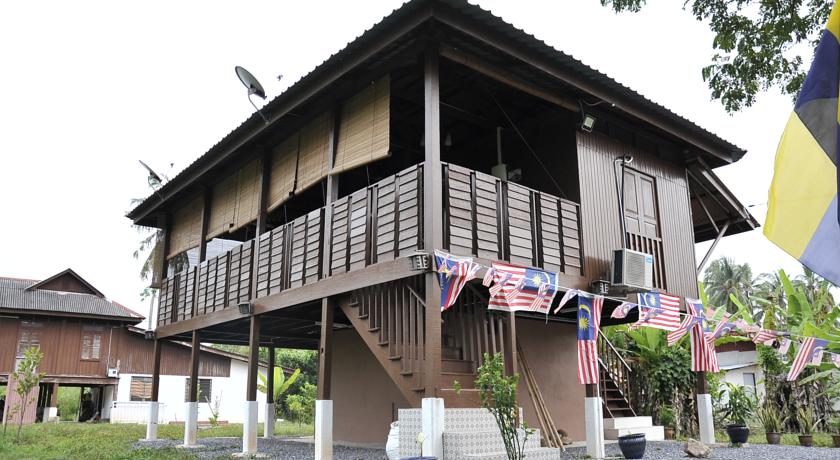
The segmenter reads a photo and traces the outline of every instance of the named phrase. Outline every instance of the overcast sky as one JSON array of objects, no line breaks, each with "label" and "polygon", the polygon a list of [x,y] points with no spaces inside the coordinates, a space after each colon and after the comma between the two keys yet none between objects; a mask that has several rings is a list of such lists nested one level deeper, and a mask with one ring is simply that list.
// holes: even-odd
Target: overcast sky
[{"label": "overcast sky", "polygon": [[[124,216],[132,198],[144,197],[150,192],[138,159],[171,176],[184,168],[249,116],[253,110],[232,68],[242,64],[259,78],[272,98],[401,4],[397,1],[332,2],[311,0],[304,2],[123,2],[53,1],[1,2],[0,13],[0,204],[2,210],[0,276],[42,279],[70,266],[111,298],[147,315],[148,306],[140,303],[139,263],[131,255],[141,237]],[[711,56],[712,33],[672,0],[653,0],[641,13],[616,15],[595,0],[559,1],[478,1],[500,17],[749,151],[738,164],[718,169],[717,173],[763,223],[776,145],[792,106],[790,98],[774,92],[763,94],[755,106],[731,117],[711,99],[700,72]],[[760,230],[724,239],[715,253],[751,263],[756,273],[781,267],[798,274],[799,264],[767,241]],[[708,243],[697,246],[698,262],[708,247]]]}]

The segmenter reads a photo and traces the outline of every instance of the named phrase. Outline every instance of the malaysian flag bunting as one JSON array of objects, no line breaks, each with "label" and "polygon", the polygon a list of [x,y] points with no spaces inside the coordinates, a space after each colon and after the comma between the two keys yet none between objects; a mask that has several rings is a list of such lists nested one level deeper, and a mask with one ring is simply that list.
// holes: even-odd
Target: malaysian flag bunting
[{"label": "malaysian flag bunting", "polygon": [[558,313],[567,302],[573,297],[579,295],[580,291],[576,289],[568,289],[564,294],[560,301],[558,306],[555,308],[554,313]]},{"label": "malaysian flag bunting", "polygon": [[726,313],[717,324],[711,333],[707,334],[706,337],[707,342],[714,344],[715,340],[724,336],[728,334],[735,328],[735,324],[728,321],[730,314]]},{"label": "malaysian flag bunting", "polygon": [[840,354],[831,354],[831,360],[834,365],[839,368],[840,368]]},{"label": "malaysian flag bunting", "polygon": [[436,250],[435,254],[438,276],[441,288],[441,312],[452,306],[456,301],[458,296],[466,283],[475,278],[481,266],[473,262],[471,257],[460,257],[440,251]]},{"label": "malaysian flag bunting", "polygon": [[493,285],[490,289],[489,309],[508,311],[532,311],[547,314],[558,288],[556,273],[498,262],[494,262],[492,267],[494,271]]},{"label": "malaysian flag bunting", "polygon": [[761,344],[769,346],[776,337],[778,333],[775,331],[761,328],[756,334],[753,338],[752,341],[757,344]]},{"label": "malaysian flag bunting", "polygon": [[493,278],[495,273],[495,269],[491,267],[492,268],[488,268],[482,281],[482,285],[486,287],[490,287],[493,281]]},{"label": "malaysian flag bunting", "polygon": [[759,332],[762,329],[758,326],[750,324],[742,318],[740,318],[734,322],[735,327],[741,331],[745,333],[750,334]]},{"label": "malaysian flag bunting", "polygon": [[709,343],[706,339],[706,335],[712,332],[712,328],[705,314],[705,308],[699,300],[691,300],[687,299],[687,309],[689,313],[702,319],[694,323],[690,331],[691,359],[692,357],[691,370],[697,372],[719,372],[719,366],[714,343]]},{"label": "malaysian flag bunting", "polygon": [[597,349],[597,342],[601,310],[603,306],[603,297],[597,296],[593,298],[585,294],[578,295],[577,336],[578,358],[578,383],[583,384],[599,384],[599,375]]},{"label": "malaysian flag bunting", "polygon": [[800,346],[787,377],[787,381],[795,381],[804,368],[809,364],[818,364],[821,362],[824,349],[828,341],[811,337],[807,337]]},{"label": "malaysian flag bunting", "polygon": [[701,302],[697,300],[686,298],[687,315],[677,329],[668,333],[667,338],[668,346],[672,346],[677,343],[680,339],[688,333],[695,324],[702,323],[706,323],[703,306]]},{"label": "malaysian flag bunting", "polygon": [[623,302],[617,306],[613,311],[610,318],[618,319],[622,319],[627,317],[628,312],[639,305],[629,302]]},{"label": "malaysian flag bunting", "polygon": [[639,301],[640,315],[637,325],[656,328],[671,331],[677,330],[681,324],[679,306],[679,297],[664,293],[654,292],[647,292],[638,294]]},{"label": "malaysian flag bunting", "polygon": [[790,339],[786,338],[781,338],[779,341],[779,346],[778,350],[777,350],[780,355],[786,355],[788,352],[790,348],[792,342]]}]

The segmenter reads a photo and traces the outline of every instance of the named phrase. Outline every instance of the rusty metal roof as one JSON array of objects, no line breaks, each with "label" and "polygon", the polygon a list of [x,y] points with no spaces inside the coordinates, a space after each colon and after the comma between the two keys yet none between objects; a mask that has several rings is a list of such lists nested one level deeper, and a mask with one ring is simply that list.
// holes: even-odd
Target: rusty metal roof
[{"label": "rusty metal roof", "polygon": [[30,311],[34,313],[42,314],[47,313],[81,315],[87,315],[101,317],[110,317],[134,323],[141,321],[144,317],[118,303],[96,295],[36,289],[28,289],[39,283],[38,281],[13,278],[0,277],[0,310]]},{"label": "rusty metal roof", "polygon": [[[521,29],[517,28],[491,12],[462,0],[412,0],[407,2],[360,35],[341,50],[332,55],[264,106],[263,111],[269,115],[273,123],[281,120],[283,114],[272,116],[286,104],[310,91],[312,86],[353,57],[357,51],[383,38],[397,41],[400,37],[390,36],[397,25],[405,23],[410,18],[415,17],[422,22],[433,20],[445,21],[440,15],[441,10],[477,24],[488,32],[520,47],[524,47],[538,54],[558,67],[572,72],[613,98],[632,104],[637,112],[642,111],[670,123],[683,132],[695,137],[727,154],[728,158],[713,166],[734,162],[742,158],[746,151],[653,101],[566,53],[560,51]],[[256,111],[247,119],[167,183],[156,193],[152,194],[127,213],[127,217],[137,221],[164,201],[188,186],[202,168],[210,167],[234,152],[237,144],[241,138],[268,128]]]}]

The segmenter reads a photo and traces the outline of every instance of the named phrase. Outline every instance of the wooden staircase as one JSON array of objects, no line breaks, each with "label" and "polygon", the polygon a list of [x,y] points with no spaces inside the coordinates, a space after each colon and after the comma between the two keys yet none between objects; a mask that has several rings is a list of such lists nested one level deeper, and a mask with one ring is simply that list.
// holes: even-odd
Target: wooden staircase
[{"label": "wooden staircase", "polygon": [[629,400],[631,380],[631,369],[626,362],[605,336],[599,330],[598,350],[600,377],[599,389],[603,402],[603,414],[605,418],[635,417],[636,414]]}]

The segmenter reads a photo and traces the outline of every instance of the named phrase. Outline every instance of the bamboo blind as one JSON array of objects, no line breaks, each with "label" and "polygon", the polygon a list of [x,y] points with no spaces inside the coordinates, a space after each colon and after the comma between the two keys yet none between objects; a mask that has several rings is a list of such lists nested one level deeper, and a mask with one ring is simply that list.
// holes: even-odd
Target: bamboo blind
[{"label": "bamboo blind", "polygon": [[259,182],[260,160],[256,159],[245,165],[238,173],[238,181],[236,207],[236,212],[232,232],[248,224],[257,218],[259,211]]},{"label": "bamboo blind", "polygon": [[234,223],[236,212],[236,203],[238,180],[237,175],[231,175],[220,182],[213,187],[210,210],[207,239],[211,239],[229,231]]},{"label": "bamboo blind", "polygon": [[296,168],[299,144],[299,135],[296,133],[275,148],[272,152],[269,191],[268,210],[271,211],[288,199],[290,193],[294,191]]},{"label": "bamboo blind", "polygon": [[347,101],[342,108],[341,123],[333,174],[349,170],[389,156],[390,140],[390,77],[386,75],[373,83],[367,88]]},{"label": "bamboo blind", "polygon": [[208,240],[230,231],[234,231],[255,220],[259,210],[259,175],[260,161],[257,159],[252,161],[217,184],[213,187],[207,236]]},{"label": "bamboo blind", "polygon": [[329,148],[330,126],[331,119],[328,112],[316,118],[300,131],[300,142],[299,159],[297,167],[297,183],[296,192],[302,191],[322,180],[328,174],[328,164],[327,157]]},{"label": "bamboo blind", "polygon": [[200,194],[189,201],[185,206],[173,212],[169,252],[167,256],[169,258],[194,247],[198,246],[201,236],[203,198]]}]

